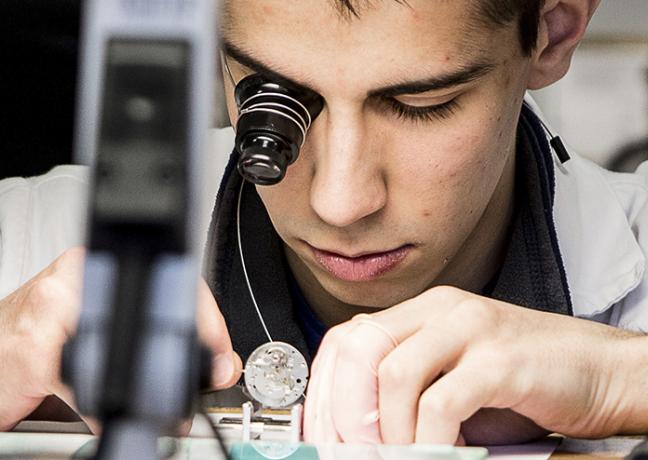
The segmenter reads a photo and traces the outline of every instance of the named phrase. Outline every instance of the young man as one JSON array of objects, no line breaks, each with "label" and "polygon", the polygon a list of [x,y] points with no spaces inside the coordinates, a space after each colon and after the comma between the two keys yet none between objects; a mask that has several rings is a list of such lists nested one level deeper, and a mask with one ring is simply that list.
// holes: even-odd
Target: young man
[{"label": "young man", "polygon": [[[597,0],[508,1],[504,0],[424,0],[360,2],[235,0],[227,3],[223,34],[226,60],[235,81],[256,72],[309,88],[322,96],[326,105],[309,132],[299,158],[277,186],[242,186],[232,159],[221,186],[206,253],[206,278],[219,306],[203,286],[199,310],[201,334],[218,355],[213,384],[226,388],[240,376],[240,364],[232,348],[244,358],[267,338],[248,293],[236,242],[237,204],[241,199],[242,248],[251,282],[271,338],[291,343],[314,360],[305,409],[305,440],[312,442],[514,442],[530,439],[547,430],[588,438],[648,429],[645,389],[648,342],[639,334],[618,328],[641,330],[647,327],[644,228],[647,224],[645,177],[608,174],[576,156],[563,165],[555,159],[538,116],[523,101],[526,90],[544,87],[561,78],[595,8]],[[71,396],[58,379],[58,361],[63,341],[75,328],[80,253],[67,254],[1,302],[0,311],[2,362],[11,363],[0,384],[0,427],[8,428],[27,414],[46,396],[55,393],[72,404]],[[231,122],[237,117],[232,84],[225,78]]]}]

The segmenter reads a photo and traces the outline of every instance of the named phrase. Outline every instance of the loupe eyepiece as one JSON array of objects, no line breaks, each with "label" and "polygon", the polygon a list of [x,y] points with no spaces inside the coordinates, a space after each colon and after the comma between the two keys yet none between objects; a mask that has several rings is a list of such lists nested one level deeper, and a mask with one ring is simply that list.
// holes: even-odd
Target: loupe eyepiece
[{"label": "loupe eyepiece", "polygon": [[295,161],[305,140],[308,129],[323,107],[323,100],[320,95],[307,89],[270,81],[257,74],[245,78],[238,83],[235,90],[235,98],[239,113],[236,129],[236,148],[239,154],[238,171],[246,180],[259,185],[272,185],[281,181],[284,177],[288,166]]}]

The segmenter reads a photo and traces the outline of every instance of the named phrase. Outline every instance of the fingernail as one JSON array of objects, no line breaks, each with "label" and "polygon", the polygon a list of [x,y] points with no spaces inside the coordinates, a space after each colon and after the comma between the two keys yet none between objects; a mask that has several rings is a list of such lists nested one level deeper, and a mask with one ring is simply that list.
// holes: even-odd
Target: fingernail
[{"label": "fingernail", "polygon": [[380,418],[379,410],[375,410],[366,414],[362,419],[361,422],[363,426],[368,426],[374,424],[378,422]]},{"label": "fingernail", "polygon": [[231,353],[222,353],[215,356],[213,360],[213,382],[216,387],[221,387],[229,383],[232,378],[234,371],[234,362]]}]

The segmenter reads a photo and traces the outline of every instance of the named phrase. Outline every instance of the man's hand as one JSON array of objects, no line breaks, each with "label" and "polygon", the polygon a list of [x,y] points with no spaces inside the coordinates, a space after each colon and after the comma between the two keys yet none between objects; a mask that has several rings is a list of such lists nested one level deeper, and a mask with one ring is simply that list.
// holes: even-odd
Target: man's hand
[{"label": "man's hand", "polygon": [[[361,315],[332,329],[325,337],[315,360],[305,405],[304,434],[307,442],[457,443],[462,441],[462,431],[469,442],[488,443],[493,431],[498,442],[505,442],[510,425],[491,426],[487,435],[475,431],[476,419],[493,420],[484,413],[500,412],[500,420],[526,421],[526,431],[538,433],[531,421],[547,430],[579,437],[602,437],[627,429],[631,410],[627,402],[628,374],[620,371],[619,358],[634,334],[589,321],[526,309],[447,287],[438,287],[394,307],[371,315]],[[495,411],[491,408],[515,411]]]},{"label": "man's hand", "polygon": [[[71,390],[60,381],[60,364],[63,345],[75,332],[80,312],[80,295],[84,253],[83,249],[75,248],[67,251],[41,272],[0,302],[0,418],[0,431],[8,430],[32,412],[47,396],[56,395],[74,409],[74,402]],[[199,288],[197,314],[197,324],[199,336],[215,355],[212,383],[215,389],[230,387],[239,379],[242,368],[240,358],[233,352],[231,342],[224,320],[214,299],[205,282],[201,279]],[[90,420],[91,430],[96,431],[97,427]]]}]

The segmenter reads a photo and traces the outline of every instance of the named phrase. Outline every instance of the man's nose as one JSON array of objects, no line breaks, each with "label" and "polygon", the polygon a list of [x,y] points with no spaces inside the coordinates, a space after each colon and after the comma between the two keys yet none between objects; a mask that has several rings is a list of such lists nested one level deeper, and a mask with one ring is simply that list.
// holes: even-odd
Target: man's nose
[{"label": "man's nose", "polygon": [[380,160],[379,147],[372,138],[370,131],[364,122],[361,110],[355,112],[351,109],[332,111],[329,106],[323,115],[318,131],[312,140],[315,156],[314,173],[310,195],[310,205],[323,221],[335,227],[347,227],[379,211],[385,206],[387,199],[385,176]]}]

